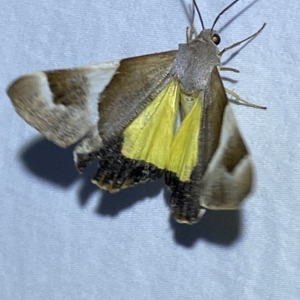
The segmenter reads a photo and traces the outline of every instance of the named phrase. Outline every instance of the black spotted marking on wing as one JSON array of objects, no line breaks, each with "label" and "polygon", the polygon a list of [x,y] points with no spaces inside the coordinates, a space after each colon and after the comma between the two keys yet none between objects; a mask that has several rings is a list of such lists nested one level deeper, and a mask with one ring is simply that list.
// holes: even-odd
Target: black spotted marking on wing
[{"label": "black spotted marking on wing", "polygon": [[173,215],[175,220],[180,223],[184,223],[193,224],[199,222],[200,218],[199,216],[201,208],[200,204],[196,197],[192,196],[193,185],[193,181],[182,182],[174,172],[166,171],[165,174],[165,181],[167,185],[171,191],[171,196],[169,201]]},{"label": "black spotted marking on wing", "polygon": [[164,170],[158,168],[153,164],[138,160],[131,159],[124,156],[121,152],[123,141],[123,136],[107,144],[102,148],[96,151],[85,154],[77,153],[77,162],[76,166],[79,172],[83,172],[86,167],[92,163],[95,159],[99,159],[97,172],[93,180],[94,183],[98,185],[102,189],[108,190],[111,192],[117,192],[122,189],[144,182],[150,179],[155,180],[163,176]]},{"label": "black spotted marking on wing", "polygon": [[121,152],[123,141],[123,136],[109,143],[99,150],[88,154],[78,154],[77,168],[81,172],[95,159],[99,159],[98,168],[97,172],[93,180],[93,182],[103,189],[108,190],[111,192],[116,192],[120,190],[148,180],[155,180],[163,176],[164,170],[158,168],[153,164],[142,161],[126,158]]},{"label": "black spotted marking on wing", "polygon": [[75,154],[77,155],[77,160],[76,167],[79,172],[82,173],[88,165],[89,166],[97,157],[98,150],[94,152],[86,153],[83,154],[79,153]]},{"label": "black spotted marking on wing", "polygon": [[144,182],[150,179],[155,180],[162,176],[164,171],[156,167],[155,165],[142,161],[126,158],[121,152],[123,141],[123,137],[122,137],[101,149],[97,155],[99,161],[98,170],[93,182],[97,184],[100,188],[109,190],[111,192],[115,192],[121,189],[135,185],[141,182]]}]

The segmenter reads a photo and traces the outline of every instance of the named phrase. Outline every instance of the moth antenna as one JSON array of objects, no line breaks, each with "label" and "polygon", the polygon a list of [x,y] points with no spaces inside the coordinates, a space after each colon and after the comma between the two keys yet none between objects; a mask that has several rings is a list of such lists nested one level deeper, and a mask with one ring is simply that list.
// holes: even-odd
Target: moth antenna
[{"label": "moth antenna", "polygon": [[204,23],[199,9],[197,5],[196,0],[193,0],[193,8],[194,6],[193,12],[196,7],[197,13],[198,15],[200,20],[203,31],[205,28]]},{"label": "moth antenna", "polygon": [[224,13],[228,10],[235,4],[240,0],[236,0],[233,2],[220,12],[218,16],[216,18],[212,26],[211,31],[212,32],[214,28],[214,27],[221,16]]}]

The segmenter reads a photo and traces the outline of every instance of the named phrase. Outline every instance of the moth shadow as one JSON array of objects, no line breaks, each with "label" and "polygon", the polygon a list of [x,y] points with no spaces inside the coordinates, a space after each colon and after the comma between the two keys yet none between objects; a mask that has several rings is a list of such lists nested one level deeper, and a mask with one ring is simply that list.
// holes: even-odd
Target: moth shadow
[{"label": "moth shadow", "polygon": [[[254,0],[245,7],[226,22],[218,31],[218,33],[220,33],[227,27],[232,23],[240,16],[249,9],[257,2],[261,0]],[[192,23],[193,5],[191,2],[189,5],[186,5],[185,1],[182,0],[180,1],[183,8],[185,14],[190,24]],[[199,34],[196,30],[196,35],[198,35]],[[201,8],[200,9],[201,11]]]},{"label": "moth shadow", "polygon": [[218,31],[220,33],[228,26],[240,16],[249,9],[255,4],[257,4],[255,3],[261,0],[254,0],[245,7],[239,12],[236,14],[225,23]]},{"label": "moth shadow", "polygon": [[192,225],[178,224],[172,218],[171,225],[174,231],[174,238],[176,242],[186,247],[192,247],[198,239],[205,239],[213,243],[224,245],[229,245],[233,243],[239,237],[240,233],[240,212],[237,210],[233,211],[207,211],[198,224]]},{"label": "moth shadow", "polygon": [[[161,191],[164,185],[163,180],[159,179],[161,180],[151,181],[150,180],[145,183],[137,185],[133,187],[125,189],[113,194],[106,191],[101,191],[101,195],[99,200],[99,204],[96,209],[96,213],[101,215],[110,216],[115,216],[124,210],[129,208],[134,205],[134,204],[147,198],[153,198],[157,196]],[[91,183],[91,178],[93,178],[96,172],[96,164],[95,163],[84,172],[84,183],[79,193],[79,197],[80,205],[82,206],[86,205],[90,198],[91,194],[97,191],[100,191],[96,185]]]},{"label": "moth shadow", "polygon": [[233,79],[231,78],[226,76],[222,76],[222,80],[225,81],[232,83],[237,83],[238,81],[239,80]]},{"label": "moth shadow", "polygon": [[42,138],[38,138],[23,147],[20,152],[19,155],[22,161],[28,170],[37,176],[43,178],[60,186],[65,187],[70,186],[73,182],[79,178],[79,174],[76,169],[74,165],[73,158],[73,146],[66,149],[62,149],[51,142],[47,140]]},{"label": "moth shadow", "polygon": [[57,146],[51,142],[43,138],[38,138],[25,145],[20,151],[19,156],[26,168],[35,175],[62,187],[68,187],[77,180],[82,180],[83,182],[78,192],[78,200],[81,207],[86,206],[93,193],[97,192],[100,195],[99,204],[96,210],[97,214],[115,216],[123,210],[128,208],[147,197],[154,197],[160,193],[163,186],[163,181],[159,180],[145,183],[113,194],[104,191],[100,192],[100,189],[95,185],[91,183],[91,178],[93,178],[96,172],[97,160],[93,163],[85,170],[83,174],[79,174],[74,164],[73,157],[73,151],[74,147],[70,147],[63,149]]},{"label": "moth shadow", "polygon": [[[222,61],[222,66],[225,66],[230,63],[230,61],[234,59],[249,43],[253,40],[253,38],[251,39],[250,40],[246,42],[235,51],[231,53],[229,57],[223,62]],[[222,78],[223,80],[223,75]]]},{"label": "moth shadow", "polygon": [[146,197],[149,198],[153,198],[157,196],[161,191],[163,185],[158,181],[150,182],[149,182],[124,190],[123,190],[116,194],[111,194],[108,192],[105,193],[99,206],[96,211],[98,213],[102,215],[106,215],[115,216],[120,212],[130,207],[139,201],[143,201]]},{"label": "moth shadow", "polygon": [[[28,170],[38,176],[63,187],[69,187],[75,180],[82,179],[83,183],[78,192],[78,199],[81,206],[85,206],[88,202],[92,194],[99,191],[98,187],[90,182],[96,171],[96,162],[89,166],[81,176],[77,171],[74,165],[73,158],[73,147],[63,149],[42,138],[38,138],[26,145],[20,152],[19,156]],[[200,222],[192,226],[180,224],[176,223],[171,216],[170,222],[174,233],[174,238],[176,242],[187,247],[192,247],[197,240],[203,238],[212,242],[227,245],[235,241],[239,235],[240,215],[239,211],[225,211],[219,212],[207,211]],[[150,181],[122,191],[113,195],[106,191],[100,194],[99,204],[96,210],[96,214],[114,216],[134,205],[136,202],[141,201],[147,197],[153,198],[157,196],[165,186],[163,178],[155,181]],[[167,203],[170,195],[165,189],[165,198]]]},{"label": "moth shadow", "polygon": [[[204,239],[210,242],[223,245],[229,245],[236,241],[241,233],[240,210],[220,211],[215,211],[207,210],[202,218],[199,223],[193,225],[181,224],[178,223],[174,220],[172,214],[170,217],[170,222],[173,232],[173,236],[175,241],[179,244],[186,247],[191,247],[200,239]],[[165,197],[165,199],[169,199],[169,197]]]}]

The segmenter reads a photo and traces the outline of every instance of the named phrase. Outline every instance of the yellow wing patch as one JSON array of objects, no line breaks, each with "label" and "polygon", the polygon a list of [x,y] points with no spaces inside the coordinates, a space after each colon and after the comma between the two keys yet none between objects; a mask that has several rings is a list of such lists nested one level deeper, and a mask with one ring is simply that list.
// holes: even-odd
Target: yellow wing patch
[{"label": "yellow wing patch", "polygon": [[177,80],[172,80],[157,96],[142,112],[124,131],[124,140],[122,150],[122,154],[126,157],[132,159],[145,161],[154,165],[161,169],[165,169],[170,156],[170,151],[175,129],[175,124],[178,111],[179,99],[179,84]]},{"label": "yellow wing patch", "polygon": [[189,180],[192,172],[198,161],[199,141],[199,136],[201,117],[201,99],[199,95],[190,111],[186,116],[183,121],[175,137],[174,138],[171,146],[170,157],[166,168],[170,171],[175,173],[179,177],[180,181],[184,182]]}]

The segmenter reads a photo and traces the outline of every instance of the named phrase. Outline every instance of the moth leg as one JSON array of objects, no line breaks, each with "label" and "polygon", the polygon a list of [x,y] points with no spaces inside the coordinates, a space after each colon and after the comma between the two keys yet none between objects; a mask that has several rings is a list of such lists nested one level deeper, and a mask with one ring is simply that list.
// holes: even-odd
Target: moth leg
[{"label": "moth leg", "polygon": [[267,109],[267,107],[257,105],[247,101],[243,99],[237,94],[233,91],[226,88],[225,89],[227,94],[228,94],[234,97],[234,99],[229,99],[232,101],[242,104],[244,104],[251,107],[261,109]]},{"label": "moth leg", "polygon": [[241,72],[238,70],[238,69],[230,67],[222,67],[222,66],[218,69],[221,71],[231,71],[237,73]]}]

